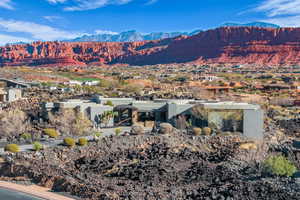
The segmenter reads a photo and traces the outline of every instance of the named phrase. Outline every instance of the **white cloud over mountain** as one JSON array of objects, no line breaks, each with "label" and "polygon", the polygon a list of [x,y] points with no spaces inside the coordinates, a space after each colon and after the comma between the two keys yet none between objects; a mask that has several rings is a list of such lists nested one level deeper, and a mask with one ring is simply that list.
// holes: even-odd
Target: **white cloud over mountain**
[{"label": "white cloud over mountain", "polygon": [[0,45],[4,45],[8,43],[26,42],[31,42],[33,41],[27,38],[12,36],[10,35],[0,34]]},{"label": "white cloud over mountain", "polygon": [[23,21],[9,20],[0,18],[0,30],[5,32],[12,33],[24,33],[28,35],[33,39],[38,40],[52,40],[69,39],[83,35],[80,33],[74,33],[67,31],[62,30],[49,26],[35,23],[31,22]]},{"label": "white cloud over mountain", "polygon": [[95,30],[95,33],[98,34],[108,34],[115,35],[119,33],[115,32],[106,30]]},{"label": "white cloud over mountain", "polygon": [[282,26],[289,26],[291,27],[300,26],[300,0],[264,0],[260,5],[255,8],[256,11],[265,13],[267,18],[263,20],[267,22],[275,23]]}]

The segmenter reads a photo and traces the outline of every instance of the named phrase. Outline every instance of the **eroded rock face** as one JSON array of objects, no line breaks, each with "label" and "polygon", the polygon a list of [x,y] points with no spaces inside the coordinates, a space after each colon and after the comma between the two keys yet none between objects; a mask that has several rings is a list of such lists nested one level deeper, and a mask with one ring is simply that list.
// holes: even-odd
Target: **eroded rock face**
[{"label": "eroded rock face", "polygon": [[113,42],[79,42],[75,43],[67,42],[36,42],[31,44],[0,47],[0,65],[5,66],[30,65],[70,66],[75,65],[80,66],[118,63],[135,64],[141,65],[150,64],[182,63],[191,62],[204,63],[248,64],[267,65],[291,65],[300,64],[300,28],[280,28],[276,29],[253,27],[224,27],[206,31],[190,37],[184,36],[175,38],[152,41],[132,42],[121,43]]}]

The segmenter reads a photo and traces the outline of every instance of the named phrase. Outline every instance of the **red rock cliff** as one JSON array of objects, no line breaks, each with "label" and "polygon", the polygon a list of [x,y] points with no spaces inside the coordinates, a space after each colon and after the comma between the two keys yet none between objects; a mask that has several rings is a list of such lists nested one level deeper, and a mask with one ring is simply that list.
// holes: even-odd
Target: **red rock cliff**
[{"label": "red rock cliff", "polygon": [[207,31],[191,37],[181,37],[156,41],[133,42],[123,43],[91,42],[76,43],[56,42],[36,42],[32,44],[24,45],[13,45],[4,47],[0,47],[0,65],[4,66],[31,65],[51,65],[55,66],[64,65],[84,65],[104,63],[108,64],[113,63],[120,63],[137,64],[141,65],[148,64],[180,63],[189,62],[214,63],[223,63],[242,64],[247,63],[273,65],[300,64],[300,28],[290,28],[270,29],[254,27],[225,27]]}]

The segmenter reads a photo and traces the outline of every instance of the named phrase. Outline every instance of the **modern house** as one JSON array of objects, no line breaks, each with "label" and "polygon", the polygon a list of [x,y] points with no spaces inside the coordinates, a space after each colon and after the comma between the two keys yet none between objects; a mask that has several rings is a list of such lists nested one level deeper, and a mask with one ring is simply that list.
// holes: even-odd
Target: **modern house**
[{"label": "modern house", "polygon": [[[246,103],[210,101],[188,100],[180,100],[158,99],[151,101],[138,101],[132,98],[104,98],[100,96],[96,96],[89,101],[75,100],[69,100],[64,102],[52,103],[47,103],[43,104],[44,111],[56,111],[60,109],[72,109],[77,108],[86,114],[90,120],[94,122],[95,126],[102,123],[99,117],[102,114],[107,111],[112,111],[117,114],[110,121],[109,125],[122,126],[130,126],[134,124],[140,124],[146,127],[153,127],[156,123],[167,122],[176,127],[180,127],[180,123],[186,122],[193,126],[202,128],[209,126],[215,131],[228,132],[238,132],[248,137],[258,139],[262,139],[264,130],[263,127],[263,112],[259,105],[255,105]],[[113,103],[113,106],[107,106],[107,102]]]},{"label": "modern house", "polygon": [[2,87],[13,88],[27,88],[32,87],[29,84],[19,80],[15,80],[0,78],[0,83]]}]

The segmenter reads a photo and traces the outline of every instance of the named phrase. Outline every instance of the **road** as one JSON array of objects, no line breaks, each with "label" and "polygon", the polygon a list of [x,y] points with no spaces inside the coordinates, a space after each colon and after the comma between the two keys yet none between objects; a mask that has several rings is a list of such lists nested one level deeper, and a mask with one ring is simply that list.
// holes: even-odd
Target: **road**
[{"label": "road", "polygon": [[63,196],[59,194],[51,192],[48,192],[51,190],[48,188],[46,188],[34,185],[24,186],[26,185],[21,185],[9,182],[0,181],[0,199],[3,200],[75,200],[74,198]]}]

